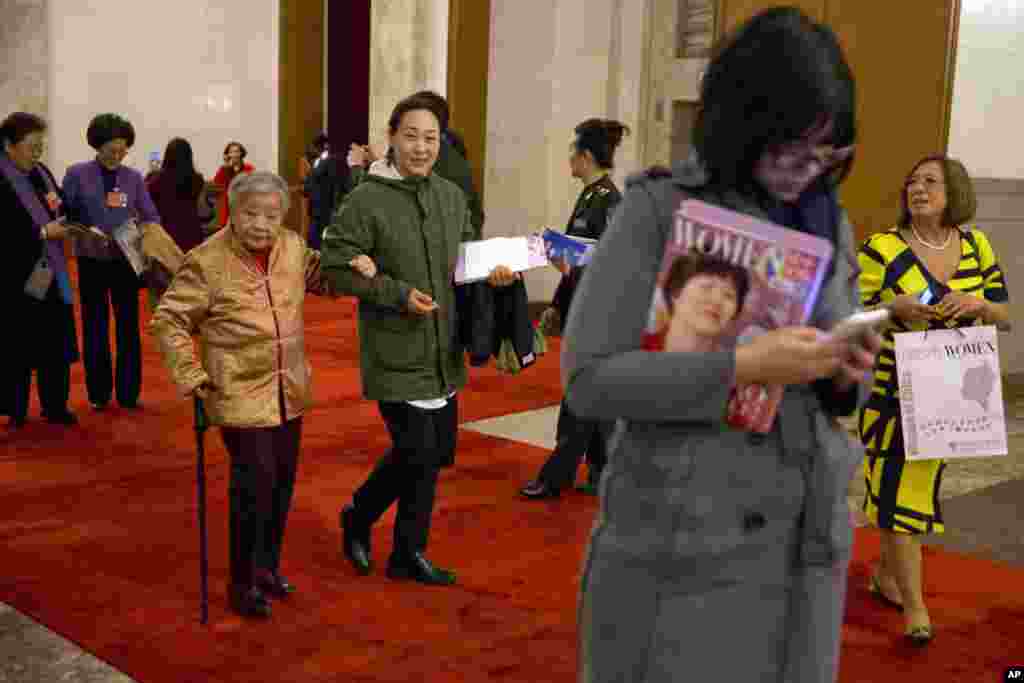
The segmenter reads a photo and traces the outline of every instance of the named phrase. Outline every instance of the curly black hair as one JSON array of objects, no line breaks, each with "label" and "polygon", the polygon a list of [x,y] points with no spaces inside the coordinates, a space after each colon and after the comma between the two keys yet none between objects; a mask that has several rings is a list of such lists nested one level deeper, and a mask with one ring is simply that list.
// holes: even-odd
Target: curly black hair
[{"label": "curly black hair", "polygon": [[112,140],[119,139],[124,139],[129,148],[133,146],[135,141],[135,130],[131,123],[126,119],[116,114],[110,113],[104,113],[94,117],[88,127],[86,135],[88,144],[97,151],[104,145]]},{"label": "curly black hair", "polygon": [[16,112],[9,115],[0,125],[0,143],[5,142],[15,145],[20,143],[29,135],[36,132],[44,132],[48,129],[45,120],[36,114],[24,112]]}]

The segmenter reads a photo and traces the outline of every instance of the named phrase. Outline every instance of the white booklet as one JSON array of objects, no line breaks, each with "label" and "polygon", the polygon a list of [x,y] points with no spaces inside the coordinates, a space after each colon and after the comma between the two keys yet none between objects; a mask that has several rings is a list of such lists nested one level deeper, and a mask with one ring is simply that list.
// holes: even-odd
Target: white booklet
[{"label": "white booklet", "polygon": [[971,326],[954,329],[899,333],[894,336],[906,460],[999,456],[1008,455],[1007,428],[1004,409],[997,334],[995,326]]},{"label": "white booklet", "polygon": [[539,235],[516,237],[500,237],[477,241],[461,243],[454,276],[456,285],[485,280],[496,267],[503,265],[515,272],[520,272],[548,264],[544,241]]},{"label": "white booklet", "polygon": [[145,263],[142,255],[141,244],[141,232],[135,220],[131,219],[117,227],[112,232],[113,239],[137,275],[141,275],[145,268]]}]

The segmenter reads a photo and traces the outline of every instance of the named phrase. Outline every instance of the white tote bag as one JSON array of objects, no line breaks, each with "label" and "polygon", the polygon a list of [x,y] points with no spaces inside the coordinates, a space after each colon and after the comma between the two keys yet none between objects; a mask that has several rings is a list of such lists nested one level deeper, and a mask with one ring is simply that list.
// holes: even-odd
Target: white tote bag
[{"label": "white tote bag", "polygon": [[894,334],[905,452],[907,460],[999,456],[1008,454],[1006,429],[996,327],[992,326],[974,326],[952,329]]}]

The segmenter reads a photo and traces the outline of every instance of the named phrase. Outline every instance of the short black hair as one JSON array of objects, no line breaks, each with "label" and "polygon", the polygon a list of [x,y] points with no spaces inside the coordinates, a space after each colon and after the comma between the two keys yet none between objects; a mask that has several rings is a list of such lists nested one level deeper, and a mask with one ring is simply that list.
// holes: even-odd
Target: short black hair
[{"label": "short black hair", "polygon": [[430,103],[430,108],[438,119],[441,131],[448,131],[450,119],[450,108],[446,99],[435,91],[429,90],[424,90],[416,93],[413,96],[421,99],[426,102]]},{"label": "short black hair", "polygon": [[631,132],[627,126],[618,121],[609,119],[591,118],[577,125],[574,131],[576,135],[574,145],[578,152],[589,151],[597,164],[603,169],[614,169],[614,154],[623,137]]},{"label": "short black hair", "polygon": [[312,142],[313,147],[321,149],[329,145],[329,137],[325,132],[321,132],[315,136]]},{"label": "short black hair", "polygon": [[[838,148],[854,144],[856,137],[854,77],[833,31],[823,24],[816,23],[799,9],[785,7],[769,9],[754,16],[717,46],[701,82],[698,111],[693,132],[693,144],[713,183],[728,187],[741,187],[751,183],[755,163],[767,149],[800,139],[809,131],[827,120],[833,125],[829,142]],[[852,162],[852,156],[830,174],[831,183],[836,186],[847,176]]]},{"label": "short black hair", "polygon": [[240,153],[240,159],[243,160],[247,157],[247,150],[243,144],[237,141],[231,141],[224,147],[223,155],[226,156],[232,146],[238,146]]},{"label": "short black hair", "polygon": [[710,255],[696,248],[692,248],[674,260],[663,285],[665,304],[671,315],[674,313],[674,299],[690,279],[701,274],[715,276],[731,280],[735,286],[737,294],[737,305],[734,319],[742,311],[750,286],[749,274],[744,268],[724,260],[719,257]]},{"label": "short black hair", "polygon": [[135,143],[135,130],[131,123],[126,119],[114,113],[104,113],[94,117],[88,127],[86,135],[88,144],[97,151],[104,145],[114,139],[124,139],[130,149]]},{"label": "short black hair", "polygon": [[[440,129],[444,130],[435,107],[436,103],[430,97],[424,96],[419,92],[403,99],[396,104],[389,118],[389,132],[392,136],[397,133],[404,115],[412,111],[426,111],[432,113],[438,121]],[[387,154],[387,161],[394,165],[395,158],[393,148],[389,147]]]},{"label": "short black hair", "polygon": [[38,115],[26,112],[14,112],[7,117],[0,126],[0,143],[5,142],[15,145],[23,141],[25,137],[36,132],[44,132],[48,129],[45,120]]}]

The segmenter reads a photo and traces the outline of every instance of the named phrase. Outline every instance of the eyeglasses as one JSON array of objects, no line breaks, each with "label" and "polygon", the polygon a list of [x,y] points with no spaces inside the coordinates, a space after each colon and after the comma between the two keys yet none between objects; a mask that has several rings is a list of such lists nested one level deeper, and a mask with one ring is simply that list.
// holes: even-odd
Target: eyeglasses
[{"label": "eyeglasses", "polygon": [[829,170],[837,167],[849,158],[855,149],[853,145],[837,149],[829,145],[813,146],[805,142],[791,142],[775,147],[771,153],[775,163],[780,168],[789,171],[798,171],[806,169],[813,164],[817,164],[820,169]]}]

